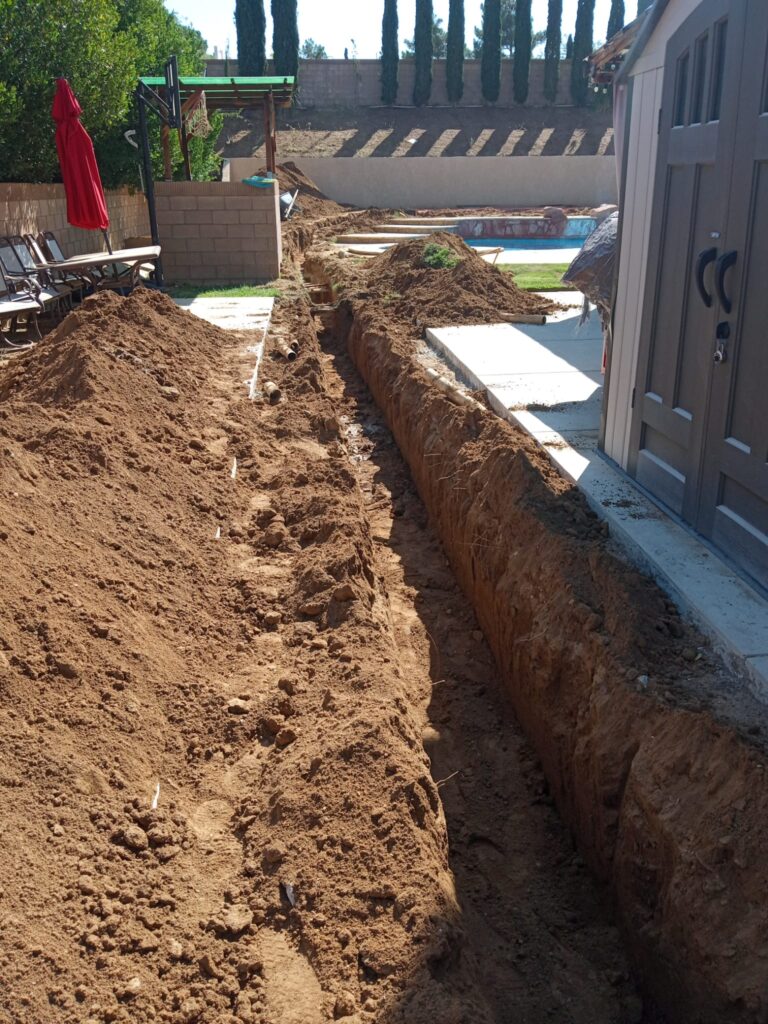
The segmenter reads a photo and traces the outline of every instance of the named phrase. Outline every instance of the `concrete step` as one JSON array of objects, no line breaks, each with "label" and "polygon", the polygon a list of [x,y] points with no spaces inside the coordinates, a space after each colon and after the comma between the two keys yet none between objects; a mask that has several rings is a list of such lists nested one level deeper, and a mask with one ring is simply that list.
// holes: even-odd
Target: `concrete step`
[{"label": "concrete step", "polygon": [[405,225],[413,224],[435,226],[445,226],[456,225],[458,221],[464,219],[459,217],[426,217],[408,217],[398,218],[398,223]]},{"label": "concrete step", "polygon": [[457,231],[457,225],[428,224],[422,222],[404,225],[394,223],[390,224],[377,225],[375,229],[378,232],[383,232],[403,234],[407,233],[422,234],[429,234],[439,230],[453,232]]},{"label": "concrete step", "polygon": [[341,235],[337,237],[336,241],[340,243],[354,244],[363,243],[369,243],[374,244],[390,242],[396,243],[407,240],[426,237],[424,234],[407,234],[385,233],[356,233]]}]

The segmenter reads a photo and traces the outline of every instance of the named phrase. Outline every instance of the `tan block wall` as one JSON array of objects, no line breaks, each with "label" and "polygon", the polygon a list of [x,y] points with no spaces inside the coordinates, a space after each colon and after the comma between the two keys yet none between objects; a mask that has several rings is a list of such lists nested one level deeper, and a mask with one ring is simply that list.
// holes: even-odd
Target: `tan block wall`
[{"label": "tan block wall", "polygon": [[[97,231],[88,231],[73,227],[67,223],[65,195],[63,185],[37,185],[22,183],[0,184],[0,235],[16,235],[50,230],[55,233],[66,255],[105,251],[106,247],[102,234]],[[123,247],[125,239],[150,234],[146,202],[143,194],[124,189],[105,191],[110,219],[110,238],[115,249]]]},{"label": "tan block wall", "polygon": [[238,182],[160,182],[155,185],[158,226],[166,282],[254,283],[273,280],[279,277],[282,255],[281,231],[277,182],[268,188],[254,188]]},{"label": "tan block wall", "polygon": [[[381,62],[377,60],[350,60],[327,59],[300,61],[298,80],[301,107],[334,107],[381,106]],[[464,62],[464,91],[459,107],[483,106],[480,60],[469,59]],[[416,65],[412,57],[399,61],[397,104],[411,106]],[[528,107],[549,106],[543,95],[544,73],[544,60],[536,59],[530,63]],[[433,65],[433,85],[428,106],[448,105],[445,60],[434,60]],[[514,107],[513,86],[513,61],[505,58],[502,62],[500,95],[496,107]],[[570,93],[571,61],[560,61],[557,105],[573,105]],[[209,59],[207,65],[209,75],[238,75],[237,60]]]}]

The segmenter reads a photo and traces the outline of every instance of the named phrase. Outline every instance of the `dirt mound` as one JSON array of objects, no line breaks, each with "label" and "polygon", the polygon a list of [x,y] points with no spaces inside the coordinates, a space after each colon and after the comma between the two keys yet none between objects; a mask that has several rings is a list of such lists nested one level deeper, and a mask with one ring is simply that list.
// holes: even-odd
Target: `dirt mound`
[{"label": "dirt mound", "polygon": [[[372,260],[366,267],[367,275],[368,297],[378,300],[402,323],[420,331],[424,326],[497,323],[518,314],[547,314],[559,308],[556,304],[538,295],[520,290],[510,277],[484,261],[474,250],[454,235],[446,232],[436,232],[428,237],[405,241]],[[447,249],[459,258],[455,267],[434,269],[424,263],[425,247],[432,243]]]},{"label": "dirt mound", "polygon": [[287,162],[278,166],[276,171],[281,191],[299,191],[297,202],[298,210],[291,215],[291,221],[295,218],[313,220],[337,216],[352,207],[346,207],[339,204],[325,195],[308,176],[303,173],[293,162]]}]

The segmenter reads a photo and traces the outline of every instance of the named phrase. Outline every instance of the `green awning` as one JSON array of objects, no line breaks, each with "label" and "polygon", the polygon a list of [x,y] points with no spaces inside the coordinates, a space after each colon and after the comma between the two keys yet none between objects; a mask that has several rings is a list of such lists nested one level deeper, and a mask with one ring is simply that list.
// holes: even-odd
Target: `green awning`
[{"label": "green awning", "polygon": [[[295,77],[227,77],[179,76],[179,89],[182,103],[201,89],[205,92],[207,108],[211,110],[222,109],[241,109],[245,107],[260,106],[271,95],[276,106],[287,107],[292,103],[295,84]],[[166,87],[166,78],[159,77],[142,77],[140,81],[153,90]]]}]

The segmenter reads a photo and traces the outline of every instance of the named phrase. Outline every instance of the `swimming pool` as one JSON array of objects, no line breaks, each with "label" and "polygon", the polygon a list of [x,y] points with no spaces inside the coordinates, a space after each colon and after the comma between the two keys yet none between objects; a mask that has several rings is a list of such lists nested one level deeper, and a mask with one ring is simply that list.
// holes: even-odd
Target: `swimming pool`
[{"label": "swimming pool", "polygon": [[578,236],[564,237],[536,238],[516,238],[512,237],[500,238],[491,237],[471,239],[463,239],[470,247],[500,247],[508,251],[526,250],[580,249],[587,237]]}]

